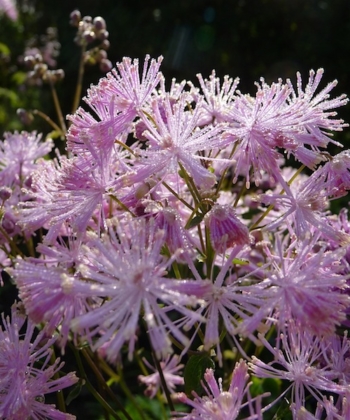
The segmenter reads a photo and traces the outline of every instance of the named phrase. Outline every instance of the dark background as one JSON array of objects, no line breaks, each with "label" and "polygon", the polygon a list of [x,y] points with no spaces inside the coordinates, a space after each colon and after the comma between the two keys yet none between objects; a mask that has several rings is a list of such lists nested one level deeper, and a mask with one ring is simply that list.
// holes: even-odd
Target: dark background
[{"label": "dark background", "polygon": [[[196,73],[200,72],[207,78],[213,68],[221,78],[225,74],[242,79],[238,88],[244,93],[255,93],[254,82],[263,77],[269,83],[281,77],[295,79],[295,72],[300,71],[306,83],[309,69],[325,68],[325,74],[321,87],[336,78],[340,82],[332,95],[350,92],[349,68],[350,60],[350,2],[346,0],[165,0],[101,0],[97,1],[79,0],[74,1],[19,0],[20,20],[15,24],[3,17],[0,21],[0,41],[8,45],[11,51],[11,71],[0,69],[0,84],[9,87],[14,84],[13,77],[14,72],[23,70],[16,58],[23,53],[25,42],[35,34],[44,34],[48,25],[57,27],[61,50],[57,67],[65,69],[66,79],[57,87],[64,114],[69,114],[76,80],[80,51],[73,41],[76,29],[69,25],[69,13],[76,8],[84,15],[105,17],[111,45],[108,55],[113,64],[124,56],[142,59],[147,53],[154,57],[164,55],[162,70],[169,82],[173,76],[179,81],[183,79],[196,81]],[[31,89],[16,86],[20,94],[18,99],[24,107],[39,107],[55,117],[48,88],[43,87],[39,93]],[[6,98],[7,112],[0,119],[0,132],[15,128],[22,129],[14,121],[11,101]],[[91,83],[97,83],[102,74],[96,67],[87,69],[83,93]],[[350,106],[339,110],[340,116],[350,122]],[[350,135],[343,133],[338,139],[344,143],[350,140]],[[36,121],[31,128],[48,129],[40,122]]]}]

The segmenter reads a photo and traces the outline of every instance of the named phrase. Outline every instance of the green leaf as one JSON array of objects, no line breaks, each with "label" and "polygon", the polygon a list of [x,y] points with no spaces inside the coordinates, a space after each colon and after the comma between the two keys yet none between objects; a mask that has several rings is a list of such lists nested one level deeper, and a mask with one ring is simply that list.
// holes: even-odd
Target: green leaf
[{"label": "green leaf", "polygon": [[0,42],[0,53],[5,56],[9,56],[10,54],[10,50],[6,44]]},{"label": "green leaf", "polygon": [[248,262],[250,261],[237,258],[234,258],[232,261],[233,264],[240,265],[247,265],[250,263]]},{"label": "green leaf", "polygon": [[68,395],[66,399],[66,405],[68,406],[72,401],[78,397],[81,392],[84,382],[81,378],[75,385]]},{"label": "green leaf", "polygon": [[202,222],[204,215],[198,215],[200,216],[196,216],[190,220],[190,222],[186,224],[186,229],[190,229],[198,225]]},{"label": "green leaf", "polygon": [[192,397],[192,391],[195,391],[200,396],[203,392],[203,388],[201,382],[203,379],[206,369],[210,368],[214,369],[215,367],[214,361],[212,360],[208,354],[204,353],[203,354],[195,355],[191,356],[186,365],[184,371],[185,391],[187,396]]},{"label": "green leaf", "polygon": [[20,71],[16,71],[12,76],[12,81],[16,83],[18,85],[20,85],[24,83],[27,77],[27,76],[26,72]]},{"label": "green leaf", "polygon": [[11,106],[15,107],[19,100],[19,99],[18,95],[16,93],[9,89],[3,88],[0,87],[0,97],[6,98],[6,99],[10,101],[11,105]]}]

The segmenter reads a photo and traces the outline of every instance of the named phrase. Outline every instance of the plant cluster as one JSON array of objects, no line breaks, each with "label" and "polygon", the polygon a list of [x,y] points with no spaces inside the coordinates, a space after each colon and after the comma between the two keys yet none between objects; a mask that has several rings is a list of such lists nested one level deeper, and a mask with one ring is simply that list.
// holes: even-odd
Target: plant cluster
[{"label": "plant cluster", "polygon": [[[330,201],[345,197],[350,187],[350,152],[346,150],[333,156],[328,152],[330,144],[342,145],[331,136],[348,125],[336,117],[335,109],[348,103],[345,94],[331,99],[336,80],[319,89],[324,70],[311,71],[306,83],[298,73],[295,82],[279,80],[269,85],[261,78],[254,97],[238,91],[239,79],[197,75],[198,83],[172,80],[168,85],[160,70],[163,58],[124,59],[95,85],[91,86],[83,100],[86,105],[77,107],[88,42],[108,38],[104,19],[83,17],[75,10],[70,19],[78,29],[76,41],[82,48],[81,68],[72,113],[65,121],[52,83],[59,124],[51,123],[66,142],[66,153],[60,153],[52,138],[31,131],[6,133],[0,144],[1,266],[17,287],[20,301],[12,307],[12,317],[3,319],[0,344],[0,417],[8,419],[71,419],[75,416],[67,414],[61,389],[79,383],[69,400],[77,396],[77,391],[85,385],[100,404],[106,419],[156,418],[230,420],[244,418],[350,419],[350,342],[348,337],[350,238],[350,226],[345,208],[337,215],[330,212]],[[156,398],[164,411],[151,417],[138,403],[135,388],[129,389],[124,370],[131,364],[139,370],[135,375],[148,400]],[[78,372],[67,374],[55,353],[74,353]],[[45,402],[45,394],[57,391],[59,410]],[[99,386],[94,388],[81,360],[89,365]],[[128,410],[125,401],[131,401],[136,411],[135,418]]]}]

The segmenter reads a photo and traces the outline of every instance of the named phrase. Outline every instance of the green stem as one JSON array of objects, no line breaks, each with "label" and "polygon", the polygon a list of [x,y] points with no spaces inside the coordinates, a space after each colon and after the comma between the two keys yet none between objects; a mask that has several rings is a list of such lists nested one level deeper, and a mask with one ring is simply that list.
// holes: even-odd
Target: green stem
[{"label": "green stem", "polygon": [[175,408],[171,399],[171,396],[165,380],[162,368],[158,359],[156,356],[155,352],[152,350],[152,354],[155,362],[156,367],[160,377],[161,384],[171,411],[175,411]]},{"label": "green stem", "polygon": [[188,208],[192,211],[194,210],[194,208],[178,195],[164,180],[162,183],[162,185],[163,185],[180,201]]},{"label": "green stem", "polygon": [[60,133],[61,138],[64,138],[65,133],[51,118],[41,111],[36,109],[32,111],[31,111],[33,115],[36,115],[42,118],[56,131]]},{"label": "green stem", "polygon": [[[228,171],[228,166],[223,172],[219,181],[216,188],[216,194],[218,194],[221,189],[221,187],[223,183],[225,177]],[[228,160],[231,159],[234,153],[237,146],[237,143],[235,143],[230,154],[228,158]],[[220,153],[219,151],[218,154]]]},{"label": "green stem", "polygon": [[81,349],[82,353],[87,362],[92,369],[95,375],[103,390],[106,391],[113,400],[124,415],[128,420],[132,420],[128,413],[125,410],[123,406],[120,402],[115,396],[111,389],[107,385],[105,379],[102,375],[99,368],[96,365],[88,353],[86,349]]},{"label": "green stem", "polygon": [[[80,374],[83,379],[85,384],[89,390],[96,400],[100,403],[102,407],[116,419],[118,420],[122,420],[121,418],[105,400],[96,390],[90,382],[87,376],[83,365],[80,356],[79,352],[75,347],[71,346],[75,356]],[[130,416],[126,412],[126,416],[128,420],[132,420]],[[125,411],[123,407],[121,407],[122,409],[123,415]]]},{"label": "green stem", "polygon": [[212,273],[212,267],[214,260],[214,255],[215,253],[212,247],[210,237],[210,232],[207,226],[205,226],[205,231],[206,251],[206,256],[207,274],[208,278],[210,278]]},{"label": "green stem", "polygon": [[84,74],[84,60],[86,49],[86,45],[83,45],[82,48],[79,66],[78,72],[78,76],[75,94],[74,96],[72,108],[72,112],[70,113],[74,114],[77,109],[78,108],[81,97],[82,86]]},{"label": "green stem", "polygon": [[143,420],[146,420],[146,418],[142,410],[137,403],[137,402],[133,395],[126,384],[124,380],[122,369],[118,368],[119,379],[119,385],[122,389],[124,393],[127,397],[132,403],[134,407],[138,412]]},{"label": "green stem", "polygon": [[65,134],[67,130],[66,126],[62,112],[60,104],[58,98],[56,90],[53,83],[51,81],[50,83],[51,93],[52,93],[54,104],[58,118],[61,129],[60,131]]},{"label": "green stem", "polygon": [[[269,213],[274,207],[274,204],[271,204],[260,217],[251,227],[250,230],[251,231],[257,227],[258,227],[261,222]],[[305,165],[302,165],[295,173],[290,179],[287,183],[288,186],[290,186],[295,179],[302,171],[305,167]],[[280,192],[280,195],[283,195],[285,191],[283,188]]]},{"label": "green stem", "polygon": [[18,248],[16,243],[15,242],[8,234],[3,228],[4,227],[0,226],[0,232],[6,239],[8,244],[10,245],[11,251],[10,255],[17,255],[23,257],[24,257],[24,255],[22,251]]},{"label": "green stem", "polygon": [[[64,396],[62,392],[56,392],[57,401],[57,405],[60,411],[64,413],[66,413],[66,408],[65,403]],[[52,348],[51,361],[52,365],[54,364],[56,360],[56,356],[54,350],[54,348]],[[59,379],[60,376],[58,371],[53,375],[54,379]]]}]

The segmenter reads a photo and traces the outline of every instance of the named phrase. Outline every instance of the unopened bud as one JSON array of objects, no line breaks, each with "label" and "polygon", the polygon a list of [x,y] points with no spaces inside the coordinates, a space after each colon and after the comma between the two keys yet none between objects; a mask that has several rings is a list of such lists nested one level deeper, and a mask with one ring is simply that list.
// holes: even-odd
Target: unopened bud
[{"label": "unopened bud", "polygon": [[3,202],[7,200],[11,197],[12,193],[12,190],[8,187],[1,187],[0,190],[0,200]]},{"label": "unopened bud", "polygon": [[35,56],[29,55],[25,57],[24,58],[24,62],[25,66],[29,69],[32,69],[36,63],[36,61],[34,57]]},{"label": "unopened bud", "polygon": [[106,39],[104,40],[102,41],[104,42],[102,42],[100,47],[105,50],[108,50],[110,46],[110,42]]},{"label": "unopened bud", "polygon": [[92,17],[87,15],[88,16],[84,16],[83,18],[83,22],[90,23],[92,23]]},{"label": "unopened bud", "polygon": [[30,125],[32,122],[34,118],[32,114],[28,111],[22,108],[20,108],[16,110],[17,115],[22,123],[22,124],[26,125]]},{"label": "unopened bud", "polygon": [[103,30],[99,31],[96,35],[99,40],[103,41],[107,39],[108,39],[109,35],[109,32],[106,30]]},{"label": "unopened bud", "polygon": [[47,71],[48,67],[46,64],[42,63],[39,63],[34,66],[34,71],[35,75],[40,77],[43,76],[46,71]]},{"label": "unopened bud", "polygon": [[232,207],[228,205],[215,204],[205,217],[205,223],[209,230],[212,244],[214,250],[220,253],[226,252],[227,248],[237,245],[250,244],[250,237],[248,228],[240,221]]},{"label": "unopened bud", "polygon": [[81,14],[79,10],[74,10],[70,15],[70,23],[71,25],[76,27],[78,26],[81,19]]},{"label": "unopened bud", "polygon": [[101,49],[99,49],[95,56],[97,61],[99,62],[100,61],[103,59],[107,59],[108,56],[106,51]]},{"label": "unopened bud", "polygon": [[99,67],[102,72],[107,72],[111,70],[113,66],[110,60],[106,59],[102,59],[100,62]]},{"label": "unopened bud", "polygon": [[85,30],[82,36],[86,43],[90,43],[94,41],[96,38],[96,36],[94,32],[89,30],[86,31]]},{"label": "unopened bud", "polygon": [[96,31],[100,31],[106,29],[106,23],[104,19],[102,17],[98,16],[93,19],[93,24]]},{"label": "unopened bud", "polygon": [[57,69],[59,70],[55,70],[55,74],[57,82],[58,81],[62,81],[64,79],[65,75],[65,73],[63,69]]}]

